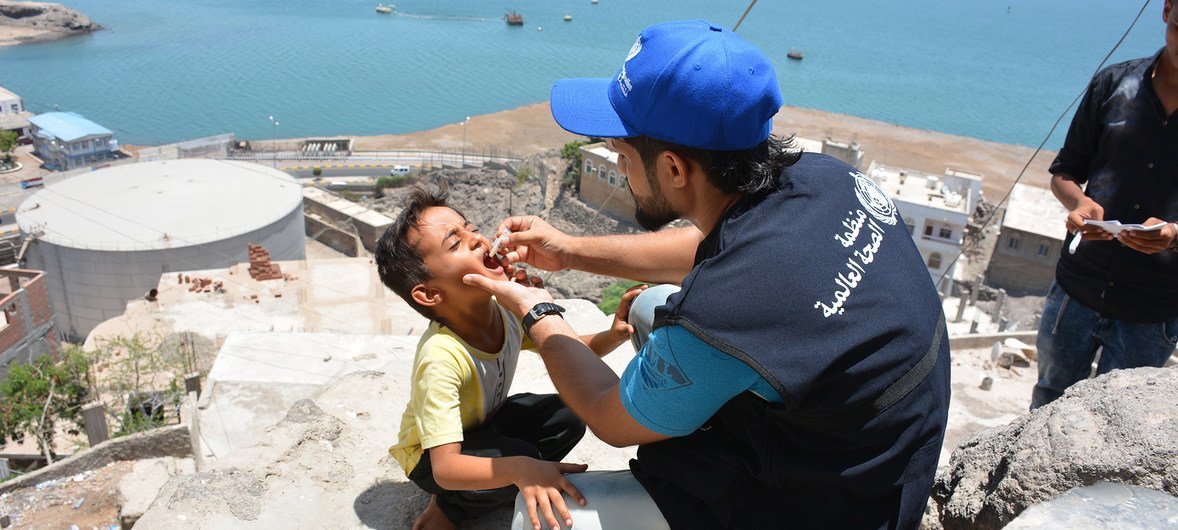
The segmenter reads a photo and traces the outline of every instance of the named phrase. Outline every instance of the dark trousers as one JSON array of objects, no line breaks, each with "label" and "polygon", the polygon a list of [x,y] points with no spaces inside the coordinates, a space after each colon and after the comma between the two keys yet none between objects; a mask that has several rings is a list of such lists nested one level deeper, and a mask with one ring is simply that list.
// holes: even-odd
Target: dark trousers
[{"label": "dark trousers", "polygon": [[[510,396],[481,426],[464,432],[461,453],[465,455],[494,458],[512,456],[525,456],[548,461],[561,461],[582,438],[585,432],[585,424],[554,394],[538,395],[524,393]],[[519,488],[513,485],[489,490],[455,491],[442,489],[434,479],[428,448],[408,478],[428,493],[435,494],[441,511],[455,524],[482,515],[502,506],[513,502]]]}]

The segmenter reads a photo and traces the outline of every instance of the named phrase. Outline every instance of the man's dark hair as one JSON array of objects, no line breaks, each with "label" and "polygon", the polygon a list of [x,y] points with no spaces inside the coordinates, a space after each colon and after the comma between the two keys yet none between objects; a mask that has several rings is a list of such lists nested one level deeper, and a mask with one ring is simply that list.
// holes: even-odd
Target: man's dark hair
[{"label": "man's dark hair", "polygon": [[657,158],[663,151],[671,151],[700,165],[711,184],[726,194],[737,192],[752,194],[768,190],[773,187],[780,172],[800,159],[801,150],[797,148],[794,134],[784,139],[771,135],[766,140],[751,149],[732,151],[717,151],[683,146],[645,136],[621,139],[639,153],[649,178],[654,178],[654,169]]},{"label": "man's dark hair", "polygon": [[414,287],[433,278],[424,262],[424,257],[410,240],[410,233],[419,223],[423,212],[430,207],[449,207],[465,219],[461,212],[448,205],[449,191],[443,183],[415,187],[410,190],[405,206],[393,224],[386,230],[377,243],[375,254],[375,259],[379,276],[383,284],[403,299],[420,314],[431,319],[437,318],[433,310],[415,302],[411,294]]}]

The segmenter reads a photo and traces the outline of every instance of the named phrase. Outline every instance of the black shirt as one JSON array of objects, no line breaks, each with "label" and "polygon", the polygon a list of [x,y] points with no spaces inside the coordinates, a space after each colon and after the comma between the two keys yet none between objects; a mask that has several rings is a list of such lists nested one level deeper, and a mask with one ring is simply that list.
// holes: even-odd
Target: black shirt
[{"label": "black shirt", "polygon": [[[1167,116],[1150,78],[1161,56],[1160,50],[1156,55],[1109,66],[1093,78],[1072,122],[1063,147],[1050,167],[1051,174],[1071,174],[1080,185],[1086,183],[1085,194],[1103,207],[1105,220],[1117,220],[1124,224],[1141,223],[1151,217],[1178,222],[1178,112]],[[1068,295],[1107,318],[1136,322],[1159,322],[1178,318],[1178,253],[1168,250],[1150,256],[1112,241],[1083,241],[1073,256],[1064,248],[1057,266],[1057,281]]]}]

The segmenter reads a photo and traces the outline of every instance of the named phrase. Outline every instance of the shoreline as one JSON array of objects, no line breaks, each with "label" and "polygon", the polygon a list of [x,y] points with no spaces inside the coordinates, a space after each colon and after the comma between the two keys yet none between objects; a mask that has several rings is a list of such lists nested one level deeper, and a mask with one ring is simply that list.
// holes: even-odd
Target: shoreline
[{"label": "shoreline", "polygon": [[[859,142],[864,152],[864,169],[872,161],[938,175],[951,168],[982,175],[984,195],[988,201],[995,202],[1007,192],[1033,152],[1033,148],[902,126],[880,121],[801,107],[783,106],[773,121],[773,133],[784,136],[794,133],[808,139],[821,140],[829,136],[837,140]],[[466,149],[473,152],[497,150],[523,156],[559,149],[566,143],[585,138],[562,130],[551,117],[547,101],[517,108],[471,117],[466,127]],[[354,149],[362,152],[395,149],[462,149],[464,126],[460,123],[417,132],[392,135],[352,136]],[[1021,183],[1047,189],[1050,179],[1047,169],[1056,152],[1043,150],[1038,154],[1028,168]]]}]

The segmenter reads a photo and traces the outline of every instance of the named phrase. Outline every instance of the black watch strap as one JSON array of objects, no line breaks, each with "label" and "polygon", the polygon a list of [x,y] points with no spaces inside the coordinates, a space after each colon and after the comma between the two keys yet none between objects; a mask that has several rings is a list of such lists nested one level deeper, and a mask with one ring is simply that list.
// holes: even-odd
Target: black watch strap
[{"label": "black watch strap", "polygon": [[522,320],[523,331],[530,337],[530,330],[535,323],[546,316],[551,315],[559,315],[565,311],[565,308],[554,303],[546,302],[541,302],[532,307],[527,314],[525,314]]}]

